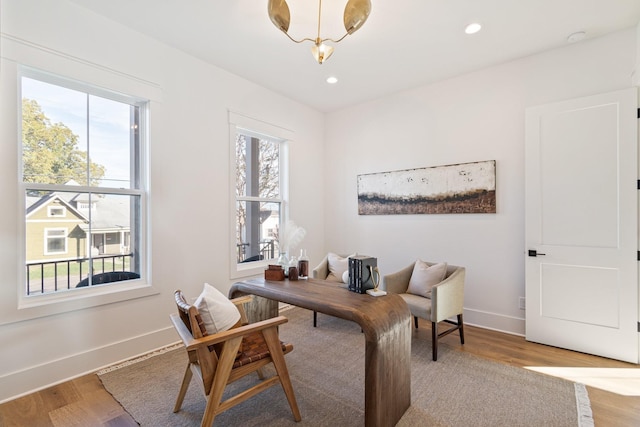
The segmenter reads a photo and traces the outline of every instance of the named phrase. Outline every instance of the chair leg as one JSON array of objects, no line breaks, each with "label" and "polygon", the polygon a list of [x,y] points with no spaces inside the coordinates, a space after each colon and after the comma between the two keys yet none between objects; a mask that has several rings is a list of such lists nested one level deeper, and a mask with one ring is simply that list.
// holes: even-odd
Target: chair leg
[{"label": "chair leg", "polygon": [[432,355],[433,361],[437,361],[438,343],[438,339],[437,324],[436,322],[432,322]]},{"label": "chair leg", "polygon": [[414,320],[415,328],[418,329],[418,317],[416,316],[414,316]]},{"label": "chair leg", "polygon": [[191,370],[191,364],[188,362],[179,393],[177,397],[173,412],[176,413],[180,410],[185,396],[191,380],[193,374]]},{"label": "chair leg", "polygon": [[439,335],[437,324],[436,322],[432,322],[432,339],[433,357],[433,361],[437,360],[438,343],[438,339],[458,330],[461,344],[464,345],[464,336],[463,315],[458,313],[457,318],[457,323],[446,318],[444,321],[445,322],[455,325],[455,327],[447,329]]},{"label": "chair leg", "polygon": [[297,403],[285,360],[284,355],[282,351],[280,342],[275,328],[268,328],[263,331],[263,335],[269,349],[273,363],[280,381],[281,385],[286,396],[296,422],[301,420],[301,415]]},{"label": "chair leg", "polygon": [[201,427],[211,427],[219,409],[223,395],[223,393],[228,381],[236,355],[242,340],[242,336],[236,338],[232,338],[225,342],[222,351],[209,393],[207,397],[207,401],[201,424]]},{"label": "chair leg", "polygon": [[313,326],[316,327],[317,327],[317,312],[315,311],[313,311]]}]

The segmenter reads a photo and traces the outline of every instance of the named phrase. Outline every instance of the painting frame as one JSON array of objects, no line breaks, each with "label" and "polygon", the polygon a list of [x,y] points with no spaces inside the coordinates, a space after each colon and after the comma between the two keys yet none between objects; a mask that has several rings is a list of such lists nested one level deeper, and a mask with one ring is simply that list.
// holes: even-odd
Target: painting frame
[{"label": "painting frame", "polygon": [[496,213],[496,160],[483,161],[435,166],[376,173],[361,174],[357,177],[358,215],[435,214]]}]

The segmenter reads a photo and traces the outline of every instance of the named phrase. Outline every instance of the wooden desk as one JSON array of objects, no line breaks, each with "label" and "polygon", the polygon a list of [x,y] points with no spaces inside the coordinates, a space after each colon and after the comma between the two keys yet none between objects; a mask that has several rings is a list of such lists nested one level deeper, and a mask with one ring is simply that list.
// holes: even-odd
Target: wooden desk
[{"label": "wooden desk", "polygon": [[[379,427],[393,426],[398,422],[410,405],[411,397],[410,367],[411,361],[411,315],[408,307],[400,296],[392,294],[380,297],[373,297],[368,295],[351,292],[335,283],[314,279],[294,281],[266,281],[262,279],[251,279],[233,284],[228,295],[234,297],[245,294],[253,294],[267,299],[259,299],[258,307],[254,307],[252,321],[260,320],[277,315],[279,301],[356,322],[362,327],[365,337],[365,425]],[[310,322],[309,333],[313,334],[313,328]]]}]

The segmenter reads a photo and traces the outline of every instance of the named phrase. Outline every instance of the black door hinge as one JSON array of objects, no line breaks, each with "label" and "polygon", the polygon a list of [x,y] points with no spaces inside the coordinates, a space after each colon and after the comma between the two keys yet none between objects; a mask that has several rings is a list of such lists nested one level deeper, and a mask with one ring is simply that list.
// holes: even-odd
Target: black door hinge
[{"label": "black door hinge", "polygon": [[640,108],[638,108],[637,111],[637,118],[640,119]]}]

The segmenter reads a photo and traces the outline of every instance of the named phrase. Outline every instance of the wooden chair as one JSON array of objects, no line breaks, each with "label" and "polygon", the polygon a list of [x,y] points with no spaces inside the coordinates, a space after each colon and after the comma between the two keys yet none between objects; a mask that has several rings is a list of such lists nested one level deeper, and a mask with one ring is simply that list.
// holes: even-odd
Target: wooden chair
[{"label": "wooden chair", "polygon": [[[463,308],[464,296],[465,268],[453,265],[448,265],[445,277],[441,282],[433,286],[430,297],[424,297],[407,293],[408,286],[414,269],[414,263],[397,272],[384,276],[381,288],[390,293],[400,294],[407,304],[414,318],[415,328],[418,329],[418,317],[431,321],[432,329],[432,359],[436,362],[438,351],[438,339],[455,331],[459,331],[460,341],[464,346]],[[438,325],[441,321],[453,325],[438,333]],[[449,319],[454,316],[458,317],[457,322]]]},{"label": "wooden chair", "polygon": [[[247,325],[246,315],[243,308],[244,303],[251,301],[251,296],[233,299],[241,314],[241,319],[234,328],[209,336],[197,308],[187,303],[181,291],[177,290],[174,294],[179,313],[170,315],[172,322],[184,344],[188,354],[188,363],[174,409],[174,413],[180,410],[193,373],[197,375],[202,382],[207,401],[201,425],[209,427],[213,424],[216,415],[238,404],[276,384],[281,383],[296,422],[300,421],[301,417],[297,404],[284,356],[294,348],[291,344],[284,344],[279,341],[277,326],[288,321],[286,317],[281,316]],[[256,385],[221,402],[226,385],[255,371],[262,381]],[[272,362],[277,373],[266,380],[261,369]]]}]

